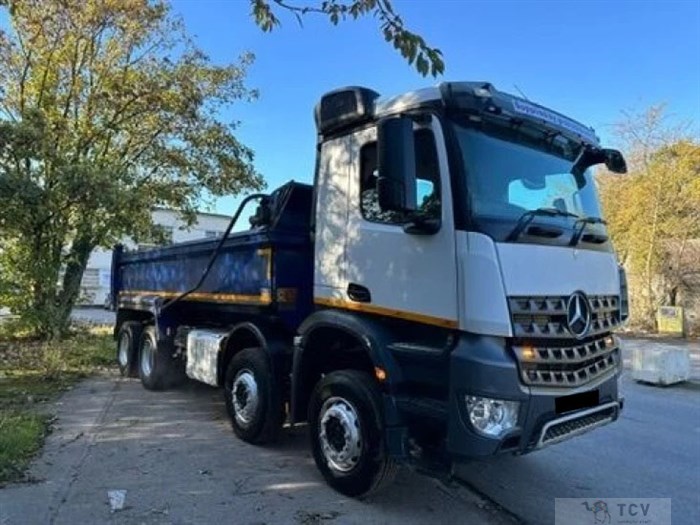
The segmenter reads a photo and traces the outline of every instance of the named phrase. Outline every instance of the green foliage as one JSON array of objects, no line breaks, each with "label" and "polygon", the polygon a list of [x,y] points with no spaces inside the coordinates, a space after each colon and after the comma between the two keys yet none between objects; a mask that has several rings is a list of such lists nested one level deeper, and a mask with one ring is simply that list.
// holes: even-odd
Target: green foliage
[{"label": "green foliage", "polygon": [[602,174],[598,178],[601,196],[611,235],[621,261],[629,271],[632,305],[632,324],[643,329],[654,329],[656,308],[665,304],[678,305],[692,286],[690,276],[700,274],[700,258],[696,252],[700,231],[700,142],[686,131],[687,127],[669,126],[662,106],[656,106],[639,115],[628,115],[625,121],[617,126],[617,133],[624,145],[630,173],[625,176]]},{"label": "green foliage", "polygon": [[422,37],[406,28],[402,19],[394,10],[389,0],[325,0],[317,4],[301,6],[288,4],[285,0],[250,0],[254,19],[257,25],[265,32],[269,32],[281,24],[275,12],[282,9],[292,12],[300,23],[305,15],[313,13],[326,16],[333,25],[349,19],[355,20],[361,17],[373,15],[378,21],[384,39],[388,42],[423,76],[430,74],[434,77],[443,74],[445,67],[441,51],[428,45]]},{"label": "green foliage", "polygon": [[16,481],[22,479],[25,470],[30,460],[39,449],[47,432],[48,426],[48,416],[34,413],[8,412],[0,410],[0,486],[9,481]]},{"label": "green foliage", "polygon": [[190,221],[202,199],[262,188],[263,181],[253,168],[253,153],[235,138],[233,126],[217,120],[221,110],[239,100],[251,100],[257,94],[244,86],[245,71],[253,56],[244,54],[236,64],[214,65],[186,36],[181,20],[172,15],[167,4],[160,0],[22,0],[6,2],[13,30],[0,36],[0,202],[0,304],[8,306],[41,336],[58,337],[66,330],[69,313],[78,295],[81,280],[90,252],[97,246],[109,247],[125,236],[148,236],[151,230],[151,210],[155,205],[179,209]]}]

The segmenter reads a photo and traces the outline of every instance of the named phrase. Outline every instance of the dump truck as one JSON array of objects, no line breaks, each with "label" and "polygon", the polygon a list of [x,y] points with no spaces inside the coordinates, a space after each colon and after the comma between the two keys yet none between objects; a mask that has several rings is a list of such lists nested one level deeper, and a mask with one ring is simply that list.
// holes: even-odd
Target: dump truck
[{"label": "dump truck", "polygon": [[[467,458],[530,453],[616,421],[624,405],[618,384],[621,371],[620,343],[614,332],[628,317],[626,278],[617,261],[601,212],[594,179],[595,165],[605,165],[610,172],[625,173],[625,161],[619,151],[603,148],[593,129],[531,101],[499,91],[487,82],[448,82],[388,99],[365,87],[347,87],[324,94],[315,109],[317,152],[313,185],[291,182],[270,193],[246,196],[222,237],[143,250],[114,250],[111,290],[116,316],[115,335],[119,367],[124,375],[138,376],[146,389],[168,389],[188,378],[221,388],[234,433],[248,443],[267,444],[278,438],[286,426],[307,425],[314,461],[328,484],[344,495],[362,496],[388,483],[399,465],[422,467],[426,472],[446,472]],[[246,206],[256,206],[248,229],[232,233]]]}]

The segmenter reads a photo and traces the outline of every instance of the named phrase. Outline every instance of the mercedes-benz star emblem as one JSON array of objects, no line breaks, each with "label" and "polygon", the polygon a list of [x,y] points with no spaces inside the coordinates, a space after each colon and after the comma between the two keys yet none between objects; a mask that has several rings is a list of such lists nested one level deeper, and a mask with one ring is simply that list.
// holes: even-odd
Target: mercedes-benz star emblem
[{"label": "mercedes-benz star emblem", "polygon": [[576,291],[570,296],[567,303],[567,322],[568,328],[571,334],[578,339],[584,338],[589,329],[591,321],[591,311],[589,303],[584,293]]}]

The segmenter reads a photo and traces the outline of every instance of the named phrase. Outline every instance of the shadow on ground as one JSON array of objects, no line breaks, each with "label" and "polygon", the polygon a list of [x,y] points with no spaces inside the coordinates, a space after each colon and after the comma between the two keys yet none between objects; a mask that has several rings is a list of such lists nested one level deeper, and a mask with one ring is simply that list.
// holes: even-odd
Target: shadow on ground
[{"label": "shadow on ground", "polygon": [[[0,493],[0,524],[39,523],[233,523],[237,524],[314,523],[508,523],[507,519],[485,508],[481,501],[462,488],[444,486],[434,480],[402,470],[394,486],[363,502],[337,495],[323,483],[309,453],[305,428],[288,429],[278,445],[258,448],[236,439],[231,430],[219,390],[193,383],[171,392],[148,392],[135,380],[104,378],[83,383],[63,398],[58,407],[59,422],[42,455],[31,470],[37,484],[5,488]],[[111,490],[127,490],[125,509],[111,513],[106,492]]]}]

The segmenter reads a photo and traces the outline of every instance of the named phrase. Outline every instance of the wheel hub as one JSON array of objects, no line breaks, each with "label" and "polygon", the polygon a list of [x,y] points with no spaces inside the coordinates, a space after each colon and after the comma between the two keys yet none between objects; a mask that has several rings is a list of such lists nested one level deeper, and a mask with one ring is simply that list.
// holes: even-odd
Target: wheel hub
[{"label": "wheel hub", "polygon": [[246,369],[239,371],[234,380],[231,391],[232,401],[234,408],[235,418],[238,424],[244,427],[248,426],[253,422],[259,401],[258,388],[254,376],[251,371]]},{"label": "wheel hub", "polygon": [[147,338],[142,345],[141,350],[141,371],[144,376],[150,377],[153,369],[154,351],[152,342]]},{"label": "wheel hub", "polygon": [[332,397],[324,402],[320,414],[319,436],[322,451],[330,467],[341,472],[347,472],[353,469],[359,461],[363,447],[360,423],[355,408],[347,400],[337,397]]}]

